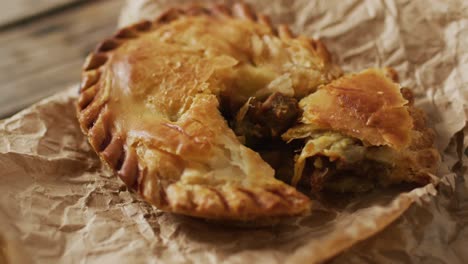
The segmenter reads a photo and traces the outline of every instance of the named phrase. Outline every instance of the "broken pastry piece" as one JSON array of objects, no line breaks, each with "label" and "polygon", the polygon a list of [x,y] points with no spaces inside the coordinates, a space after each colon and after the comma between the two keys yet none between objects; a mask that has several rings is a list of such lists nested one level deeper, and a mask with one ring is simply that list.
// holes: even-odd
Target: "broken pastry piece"
[{"label": "broken pastry piece", "polygon": [[[112,169],[130,189],[135,190],[147,201],[164,211],[211,219],[256,220],[309,214],[311,200],[291,186],[275,178],[275,171],[256,151],[243,145],[244,141],[229,127],[235,118],[244,118],[237,114],[242,108],[247,111],[244,115],[255,120],[263,112],[261,133],[281,141],[280,135],[296,122],[299,115],[297,101],[341,74],[339,68],[332,64],[328,52],[320,42],[302,36],[294,37],[286,26],[273,27],[266,16],[254,14],[246,5],[238,4],[230,8],[219,6],[208,8],[197,6],[171,9],[153,22],[147,21],[122,29],[116,35],[101,43],[88,58],[83,69],[83,79],[77,106],[80,125],[100,159]],[[256,105],[252,111],[243,107],[247,101]],[[283,121],[280,126],[274,124],[276,116]]]},{"label": "broken pastry piece", "polygon": [[302,99],[299,104],[303,112],[300,122],[282,135],[284,140],[290,142],[298,140],[303,142],[304,146],[295,158],[294,173],[292,185],[302,182],[310,186],[315,193],[324,189],[340,192],[364,192],[376,187],[405,182],[423,185],[432,181],[431,175],[437,170],[440,155],[433,146],[434,132],[427,127],[424,113],[414,107],[411,90],[401,88],[395,81],[395,73],[389,69],[369,69],[359,73],[346,75],[326,85],[320,87],[317,91]]}]

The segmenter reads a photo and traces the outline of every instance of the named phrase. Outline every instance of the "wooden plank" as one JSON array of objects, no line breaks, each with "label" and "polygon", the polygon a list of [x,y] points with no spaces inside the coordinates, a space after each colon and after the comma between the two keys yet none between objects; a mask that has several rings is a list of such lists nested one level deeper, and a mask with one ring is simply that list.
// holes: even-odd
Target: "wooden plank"
[{"label": "wooden plank", "polygon": [[59,8],[75,2],[80,2],[80,0],[9,0],[5,0],[1,2],[0,17],[0,26],[2,26],[13,23],[16,21],[22,20],[28,17],[34,16],[52,9]]},{"label": "wooden plank", "polygon": [[108,0],[106,1],[96,1],[41,20],[0,34],[0,75],[0,117],[4,117],[40,99],[66,88],[71,84],[79,83],[81,65],[85,57],[95,46],[98,42],[111,34],[115,31],[118,15],[124,0]]}]

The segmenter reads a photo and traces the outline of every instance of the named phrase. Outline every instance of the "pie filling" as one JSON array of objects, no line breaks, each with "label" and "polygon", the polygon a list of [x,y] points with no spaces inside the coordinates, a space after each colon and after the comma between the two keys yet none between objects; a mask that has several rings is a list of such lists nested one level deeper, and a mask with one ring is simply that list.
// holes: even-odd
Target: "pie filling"
[{"label": "pie filling", "polygon": [[291,182],[294,185],[300,182],[310,185],[312,191],[318,192],[324,189],[336,192],[364,192],[369,191],[377,186],[385,186],[391,183],[393,174],[395,168],[395,161],[391,158],[393,154],[390,148],[383,146],[367,146],[357,139],[332,131],[311,130],[304,140],[303,148],[295,158],[294,175]]},{"label": "pie filling", "polygon": [[293,177],[294,169],[294,159],[296,151],[301,147],[299,142],[292,142],[289,144],[280,137],[295,124],[300,116],[302,111],[299,107],[297,98],[292,97],[276,92],[265,98],[250,97],[242,107],[227,121],[243,144],[260,154],[263,159],[275,170],[275,177],[285,182],[289,183]]},{"label": "pie filling", "polygon": [[294,186],[300,185],[310,188],[313,193],[325,190],[336,192],[366,192],[377,186],[386,186],[392,182],[392,175],[396,165],[394,160],[392,160],[393,150],[384,146],[367,146],[358,139],[333,131],[324,130],[312,125],[298,125],[297,122],[303,111],[299,108],[297,99],[277,92],[265,98],[250,97],[244,105],[234,114],[225,115],[230,126],[234,131],[241,142],[258,153],[275,171],[275,177]]}]

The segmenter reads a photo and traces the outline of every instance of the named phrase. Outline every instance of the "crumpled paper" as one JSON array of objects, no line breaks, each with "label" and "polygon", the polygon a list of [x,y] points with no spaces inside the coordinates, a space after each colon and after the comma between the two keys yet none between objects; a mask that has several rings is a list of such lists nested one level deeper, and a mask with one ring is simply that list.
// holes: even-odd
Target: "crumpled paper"
[{"label": "crumpled paper", "polygon": [[[102,166],[82,135],[75,119],[74,101],[77,94],[77,86],[47,99],[0,123],[0,263],[307,263],[321,262],[345,251],[332,259],[331,263],[358,263],[367,262],[390,263],[464,263],[468,258],[465,246],[468,242],[468,189],[466,167],[468,140],[466,124],[468,113],[468,77],[463,74],[468,68],[468,14],[468,3],[437,1],[306,1],[252,1],[257,11],[270,15],[275,23],[288,23],[294,31],[322,39],[334,55],[335,60],[347,71],[356,71],[373,66],[391,66],[396,69],[403,84],[416,92],[418,105],[426,110],[438,135],[437,145],[445,160],[438,174],[441,179],[439,186],[430,185],[409,191],[394,188],[386,191],[366,194],[358,197],[342,196],[323,204],[317,204],[312,215],[267,228],[240,228],[164,213],[148,205],[126,190],[122,183]],[[152,18],[168,6],[188,2],[177,0],[130,0],[122,13],[121,26],[144,18]]]}]

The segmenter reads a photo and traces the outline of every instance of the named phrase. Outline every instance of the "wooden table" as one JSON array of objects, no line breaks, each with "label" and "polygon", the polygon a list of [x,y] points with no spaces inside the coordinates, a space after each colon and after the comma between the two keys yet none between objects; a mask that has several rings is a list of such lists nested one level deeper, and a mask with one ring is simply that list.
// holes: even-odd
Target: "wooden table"
[{"label": "wooden table", "polygon": [[124,0],[2,0],[0,6],[0,118],[4,118],[41,99],[79,82],[81,65],[88,52],[93,49],[97,42],[109,35],[115,30],[119,13]]}]

